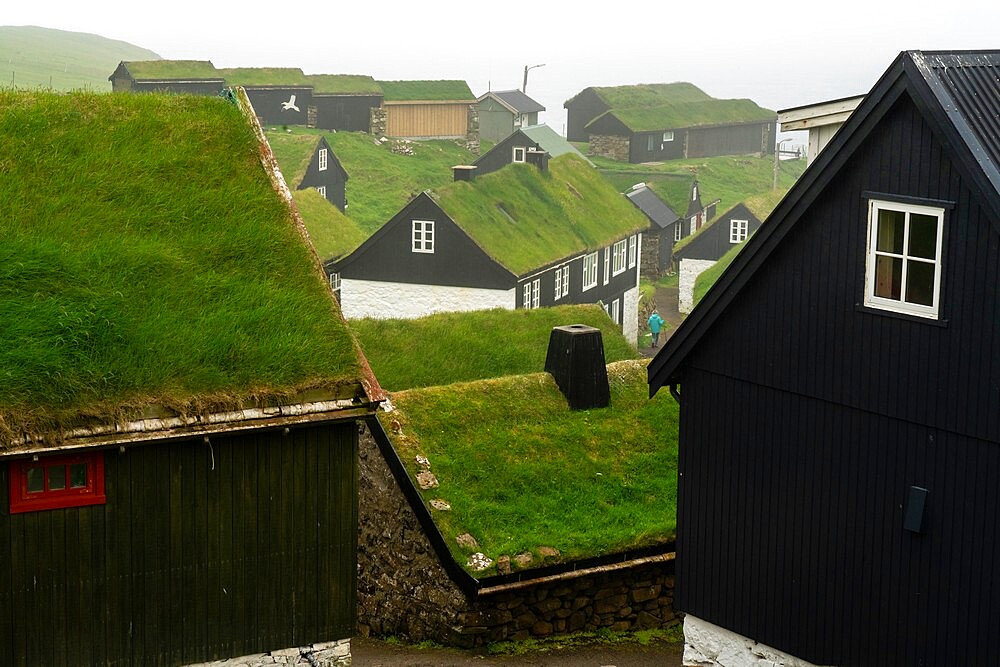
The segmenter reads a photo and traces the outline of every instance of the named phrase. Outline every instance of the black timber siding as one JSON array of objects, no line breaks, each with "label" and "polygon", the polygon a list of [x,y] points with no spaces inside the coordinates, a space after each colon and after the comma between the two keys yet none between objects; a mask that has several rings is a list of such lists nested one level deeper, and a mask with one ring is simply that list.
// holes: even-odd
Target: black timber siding
[{"label": "black timber siding", "polygon": [[513,162],[513,147],[519,147],[540,149],[539,145],[518,129],[498,143],[474,162],[477,168],[474,174],[476,177],[496,171]]},{"label": "black timber siding", "polygon": [[[1000,237],[965,178],[905,93],[813,202],[720,319],[703,338],[683,370],[678,540],[678,608],[816,662],[841,665],[991,664],[1000,634],[997,581],[990,558],[996,546],[1000,431],[1000,272]],[[955,202],[946,210],[940,323],[862,309],[867,225],[867,191]],[[918,537],[902,531],[901,507],[910,484],[929,488],[927,531]]]},{"label": "black timber siding", "polygon": [[[673,131],[673,140],[668,142],[663,141],[663,134],[669,130],[650,132],[638,132],[629,134],[629,162],[636,163],[680,159],[686,157],[685,149],[687,130],[680,129]],[[650,139],[653,143],[653,149],[649,150]]]},{"label": "black timber siding", "polygon": [[[344,211],[347,205],[346,194],[346,183],[349,178],[325,138],[321,138],[311,157],[305,174],[297,189],[314,188],[322,186],[326,188],[326,199],[340,210]],[[319,160],[318,156],[321,149],[327,149],[327,170],[319,171]]]},{"label": "black timber siding", "polygon": [[[753,235],[760,227],[761,221],[742,204],[738,204],[702,230],[696,238],[691,239],[675,256],[680,259],[718,260],[730,250],[733,246],[730,240],[731,220],[746,220],[748,224],[747,238]],[[712,213],[706,213],[706,217],[711,218]]]},{"label": "black timber siding", "polygon": [[244,655],[350,637],[355,630],[357,427],[350,423],[226,437],[212,436],[210,448],[200,439],[104,451],[107,505],[10,515],[7,510],[8,464],[0,465],[0,642],[0,665],[176,665]]},{"label": "black timber siding", "polygon": [[[329,130],[368,132],[370,128],[370,121],[371,109],[380,107],[382,102],[382,95],[335,95],[313,94],[311,103],[316,107],[316,127]],[[299,108],[306,111],[300,104]]]},{"label": "black timber siding", "polygon": [[[256,114],[264,125],[306,125],[308,118],[308,107],[313,104],[311,87],[246,87],[246,92]],[[288,102],[291,95],[295,95],[295,106],[300,110],[288,109],[283,109],[283,103]]]},{"label": "black timber siding", "polygon": [[113,90],[119,90],[139,93],[143,92],[206,95],[219,95],[226,86],[224,81],[184,81],[132,82],[130,86],[122,82],[120,88],[115,88],[116,80],[113,84]]},{"label": "black timber siding", "polygon": [[686,131],[686,157],[693,158],[730,155],[765,154],[773,155],[775,144],[775,120],[768,123],[758,123],[738,125],[719,126],[707,128],[691,128]]},{"label": "black timber siding", "polygon": [[[375,281],[509,290],[516,285],[516,277],[490,257],[424,193],[413,200],[347,258],[331,267],[332,271],[339,272],[342,278]],[[414,219],[435,221],[434,253],[412,253],[412,223]]]},{"label": "black timber siding", "polygon": [[573,141],[584,142],[589,141],[589,132],[584,129],[589,122],[610,108],[591,88],[587,88],[569,101],[563,105],[567,110],[567,141]]}]

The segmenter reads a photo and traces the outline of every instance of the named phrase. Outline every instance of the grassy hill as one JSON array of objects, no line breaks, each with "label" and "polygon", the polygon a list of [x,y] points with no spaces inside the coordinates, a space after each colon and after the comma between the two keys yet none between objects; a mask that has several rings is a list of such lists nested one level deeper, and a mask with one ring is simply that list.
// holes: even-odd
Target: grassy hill
[{"label": "grassy hill", "polygon": [[32,26],[0,26],[0,79],[0,87],[30,88],[43,87],[58,90],[88,89],[98,91],[111,91],[111,85],[108,79],[121,60],[151,60],[161,58],[156,53],[122,41],[113,40],[90,34],[57,30]]}]

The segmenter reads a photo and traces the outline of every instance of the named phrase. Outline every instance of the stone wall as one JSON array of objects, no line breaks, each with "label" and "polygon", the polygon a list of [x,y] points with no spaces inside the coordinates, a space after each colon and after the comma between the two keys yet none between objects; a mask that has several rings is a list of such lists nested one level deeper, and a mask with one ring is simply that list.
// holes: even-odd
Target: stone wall
[{"label": "stone wall", "polygon": [[673,554],[665,554],[481,589],[477,596],[467,597],[447,574],[369,432],[363,432],[360,440],[359,494],[358,604],[359,634],[363,636],[399,636],[411,641],[431,640],[447,645],[463,647],[481,646],[491,642],[607,628],[616,631],[669,627],[681,622],[673,610]]},{"label": "stone wall", "polygon": [[370,107],[370,134],[374,136],[377,141],[386,138],[387,132],[388,117],[387,108],[381,107]]},{"label": "stone wall", "polygon": [[477,156],[480,152],[480,125],[478,104],[471,104],[468,109],[467,122],[467,129],[465,141],[465,148]]},{"label": "stone wall", "polygon": [[305,647],[278,650],[268,653],[256,654],[223,660],[192,664],[187,667],[265,667],[273,665],[298,665],[314,667],[349,667],[352,663],[352,659],[350,647],[350,638],[339,641],[320,643]]},{"label": "stone wall", "polygon": [[628,136],[604,135],[591,135],[589,145],[589,153],[596,156],[603,157],[622,162],[629,162],[630,141]]}]

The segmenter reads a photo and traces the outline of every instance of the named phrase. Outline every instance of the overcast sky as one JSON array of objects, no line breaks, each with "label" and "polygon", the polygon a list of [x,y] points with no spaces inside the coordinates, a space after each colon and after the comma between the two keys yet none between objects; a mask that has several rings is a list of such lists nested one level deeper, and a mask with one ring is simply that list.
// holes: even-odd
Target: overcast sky
[{"label": "overcast sky", "polygon": [[51,2],[5,2],[0,12],[0,25],[32,25],[97,34],[150,49],[164,58],[210,60],[218,67],[255,66],[292,66],[310,73],[363,73],[379,79],[464,79],[475,93],[520,88],[525,65],[545,64],[529,72],[527,93],[548,108],[541,119],[563,134],[565,125],[563,102],[587,87],[688,80],[719,99],[748,97],[767,108],[780,109],[867,92],[901,49],[1000,49],[1000,0],[959,0],[934,6],[909,0],[880,0],[768,4],[703,1],[555,2],[410,1],[352,2],[337,0],[273,3],[176,0],[156,3],[58,0]]}]

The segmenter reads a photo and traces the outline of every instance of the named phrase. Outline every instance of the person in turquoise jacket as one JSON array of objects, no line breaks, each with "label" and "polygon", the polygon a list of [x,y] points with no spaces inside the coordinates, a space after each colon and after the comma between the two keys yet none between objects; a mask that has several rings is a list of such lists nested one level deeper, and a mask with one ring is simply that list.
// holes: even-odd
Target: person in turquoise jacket
[{"label": "person in turquoise jacket", "polygon": [[650,316],[647,322],[650,331],[652,335],[652,347],[657,347],[660,331],[665,322],[655,309]]}]

